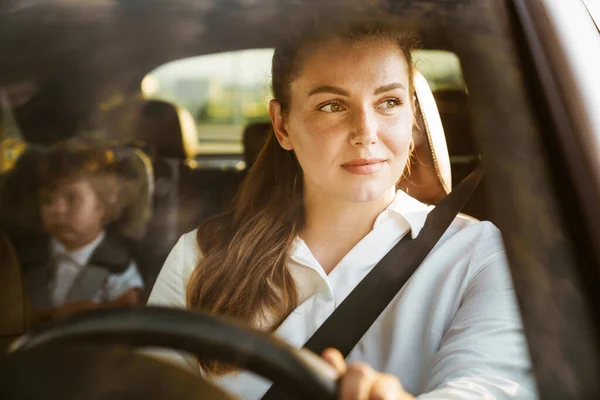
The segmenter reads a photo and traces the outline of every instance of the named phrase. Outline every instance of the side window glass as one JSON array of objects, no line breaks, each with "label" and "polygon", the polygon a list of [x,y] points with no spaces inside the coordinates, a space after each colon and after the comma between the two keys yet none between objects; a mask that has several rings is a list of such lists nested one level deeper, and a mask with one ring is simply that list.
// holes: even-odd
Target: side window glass
[{"label": "side window glass", "polygon": [[268,102],[270,98],[270,66],[273,49],[254,49],[222,53],[179,60],[161,66],[148,74],[142,82],[142,91],[145,98],[165,100],[187,109],[194,118],[197,127],[199,142],[204,143],[221,143],[220,152],[227,153],[242,153],[241,137],[244,127],[253,122],[268,121]]}]

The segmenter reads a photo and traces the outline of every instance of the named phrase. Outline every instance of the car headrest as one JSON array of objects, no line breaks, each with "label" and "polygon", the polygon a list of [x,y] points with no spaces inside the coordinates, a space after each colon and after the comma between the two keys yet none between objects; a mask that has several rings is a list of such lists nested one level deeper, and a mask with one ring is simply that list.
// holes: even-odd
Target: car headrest
[{"label": "car headrest", "polygon": [[154,150],[157,157],[174,158],[182,160],[186,160],[195,156],[198,152],[198,135],[194,119],[188,111],[170,103],[158,100],[150,100],[141,105],[139,116],[135,130],[135,138],[143,141],[151,146]]},{"label": "car headrest", "polygon": [[437,106],[429,85],[421,73],[416,72],[414,80],[417,106],[415,128],[413,132],[414,151],[411,157],[410,170],[398,184],[398,188],[403,190],[413,197],[424,203],[431,204],[436,204],[452,190],[451,168],[446,138]]},{"label": "car headrest", "polygon": [[119,164],[119,170],[126,178],[131,183],[136,183],[127,185],[128,189],[134,192],[130,193],[131,199],[124,209],[117,223],[116,228],[119,234],[127,238],[137,240],[141,239],[145,234],[148,222],[152,216],[153,208],[154,180],[154,170],[150,159],[141,149],[134,147],[116,146],[114,148]]},{"label": "car headrest", "polygon": [[[415,86],[417,105],[417,112],[415,128],[413,132],[414,151],[411,157],[410,173],[406,174],[398,184],[398,188],[403,190],[413,197],[427,204],[436,204],[450,192],[452,187],[451,168],[446,140],[440,116],[434,98],[427,82],[423,76],[417,72],[415,78]],[[243,132],[244,156],[247,166],[250,167],[257,156],[268,135],[272,133],[271,124],[267,122],[249,124]]]}]

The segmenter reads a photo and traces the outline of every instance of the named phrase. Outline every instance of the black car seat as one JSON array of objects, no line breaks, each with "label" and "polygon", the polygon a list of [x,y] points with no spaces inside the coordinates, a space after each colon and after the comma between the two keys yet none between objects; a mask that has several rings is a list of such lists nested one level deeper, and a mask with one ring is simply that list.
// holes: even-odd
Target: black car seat
[{"label": "black car seat", "polygon": [[145,100],[126,103],[111,111],[104,122],[104,137],[114,140],[127,140],[146,150],[149,156],[145,163],[150,163],[153,171],[152,217],[148,222],[145,234],[136,244],[135,257],[143,267],[143,274],[148,287],[152,286],[165,259],[181,234],[194,228],[197,223],[200,208],[193,200],[199,198],[189,191],[195,185],[190,176],[188,164],[198,151],[198,136],[194,120],[188,112],[180,107],[161,100]]},{"label": "black car seat", "polygon": [[156,181],[155,209],[158,214],[162,215],[161,228],[164,232],[164,240],[169,243],[174,243],[180,236],[185,219],[194,219],[182,208],[182,203],[185,199],[187,186],[182,180],[186,179],[188,171],[187,162],[192,159],[198,151],[198,135],[194,121],[191,115],[184,109],[167,102],[155,100],[142,103],[134,130],[135,137],[150,145],[153,151],[152,155]]},{"label": "black car seat", "polygon": [[127,195],[131,196],[119,219],[111,228],[115,232],[123,239],[136,263],[145,283],[145,292],[148,296],[154,281],[153,274],[154,263],[152,259],[147,257],[144,251],[139,250],[150,228],[153,214],[155,184],[154,173],[154,168],[150,158],[143,150],[134,145],[126,143],[110,143],[118,161],[118,169],[128,182],[127,189]]},{"label": "black car seat", "polygon": [[0,231],[0,342],[0,352],[4,352],[9,343],[17,337],[27,331],[29,323],[29,310],[27,298],[24,287],[21,268],[17,255],[7,235]]},{"label": "black car seat", "polygon": [[157,100],[150,100],[141,105],[140,115],[135,130],[135,137],[151,144],[155,151],[154,157],[182,160],[193,158],[198,153],[198,136],[193,118],[187,110],[168,102]]},{"label": "black car seat", "polygon": [[[18,159],[14,168],[0,176],[0,226],[11,240],[13,248],[23,270],[45,261],[45,252],[38,250],[47,248],[49,238],[42,228],[39,220],[37,198],[38,186],[36,166],[47,151],[31,145],[26,152]],[[147,283],[143,261],[136,256],[137,243],[144,235],[152,213],[153,171],[149,159],[139,148],[111,142],[108,146],[113,152],[116,170],[124,180],[125,204],[119,219],[106,228],[110,232],[115,233],[129,249],[131,255],[136,262],[144,279]],[[108,144],[84,139],[71,139],[70,142],[76,149],[79,145],[83,148],[100,145],[105,148]]]},{"label": "black car seat", "polygon": [[37,166],[45,151],[42,147],[30,144],[17,160],[12,168],[0,175],[0,228],[9,238],[16,253],[17,258],[21,260],[31,255],[31,245],[40,243],[48,239],[40,227],[36,194],[37,190],[37,182],[34,178]]},{"label": "black car seat", "polygon": [[[479,161],[479,152],[477,143],[471,129],[468,102],[468,94],[463,90],[455,90],[446,89],[435,91],[434,95],[444,127],[450,159],[453,181],[455,185],[461,182],[475,167]],[[464,208],[464,212],[481,220],[491,220],[491,214],[485,188],[486,183],[485,178]]]},{"label": "black car seat", "polygon": [[242,138],[244,153],[244,161],[246,165],[246,170],[250,169],[263,146],[268,136],[272,131],[272,127],[271,122],[255,122],[257,123],[252,123],[246,126],[243,132]]},{"label": "black car seat", "polygon": [[133,100],[124,103],[108,112],[104,117],[103,126],[103,136],[110,140],[128,141],[143,149],[148,154],[153,173],[152,217],[148,222],[145,235],[136,244],[136,258],[143,267],[143,274],[147,284],[151,287],[170,250],[184,230],[193,229],[196,219],[194,206],[185,207],[181,204],[189,197],[184,191],[188,185],[181,181],[187,179],[187,163],[197,153],[198,137],[195,124],[189,112],[168,102],[157,100]]},{"label": "black car seat", "polygon": [[19,157],[11,168],[3,172],[0,176],[0,223],[2,226],[18,224],[20,227],[33,228],[39,226],[38,221],[37,200],[35,195],[37,188],[37,183],[35,179],[31,179],[35,176],[37,170],[37,166],[44,153],[44,148],[39,146],[29,145]]},{"label": "black car seat", "polygon": [[439,90],[433,93],[434,97],[436,101],[445,132],[451,161],[453,180],[457,183],[461,181],[474,167],[478,160],[479,155],[475,141],[471,131],[468,110],[468,95],[465,91],[445,89],[447,90]]}]

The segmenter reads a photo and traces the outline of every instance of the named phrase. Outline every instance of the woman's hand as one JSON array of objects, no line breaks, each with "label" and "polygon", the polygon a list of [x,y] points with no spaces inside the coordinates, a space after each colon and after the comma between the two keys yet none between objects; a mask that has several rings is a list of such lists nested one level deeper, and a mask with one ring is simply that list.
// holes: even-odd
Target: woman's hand
[{"label": "woman's hand", "polygon": [[355,363],[347,366],[342,354],[338,350],[329,348],[323,352],[322,357],[342,375],[339,391],[340,395],[339,400],[406,400],[415,399],[412,395],[406,392],[403,388],[398,378],[393,375],[380,373],[374,370],[368,365],[364,363]]}]

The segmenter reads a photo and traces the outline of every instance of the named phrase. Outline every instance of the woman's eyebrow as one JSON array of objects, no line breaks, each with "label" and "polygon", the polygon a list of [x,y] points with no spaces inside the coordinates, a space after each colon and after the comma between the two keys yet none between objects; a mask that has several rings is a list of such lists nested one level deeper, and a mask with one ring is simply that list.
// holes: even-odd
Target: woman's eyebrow
[{"label": "woman's eyebrow", "polygon": [[333,86],[323,85],[325,86],[320,86],[315,88],[310,91],[309,96],[320,93],[329,93],[336,94],[344,96],[349,97],[349,92],[346,91],[340,88]]},{"label": "woman's eyebrow", "polygon": [[406,90],[406,86],[399,82],[395,82],[390,84],[382,86],[374,90],[374,95],[378,95],[396,89],[401,89]]},{"label": "woman's eyebrow", "polygon": [[[320,93],[329,93],[336,94],[348,97],[351,95],[345,90],[335,86],[323,85],[313,89],[309,92],[309,96]],[[382,86],[374,90],[374,95],[378,95],[383,93],[397,89],[401,89],[406,90],[406,86],[399,82],[395,82],[387,85]]]}]

